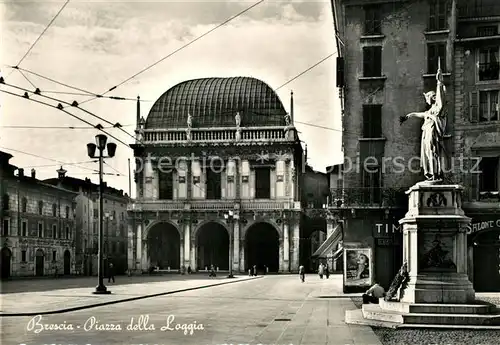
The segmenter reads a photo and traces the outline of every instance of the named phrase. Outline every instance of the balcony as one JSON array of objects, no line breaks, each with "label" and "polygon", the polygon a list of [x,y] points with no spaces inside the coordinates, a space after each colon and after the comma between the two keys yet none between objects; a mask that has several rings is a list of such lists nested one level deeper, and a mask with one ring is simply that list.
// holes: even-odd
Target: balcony
[{"label": "balcony", "polygon": [[367,209],[374,208],[406,208],[408,204],[408,198],[405,193],[408,188],[337,188],[331,190],[328,207],[337,209],[344,208],[363,208]]},{"label": "balcony", "polygon": [[475,1],[466,1],[469,3],[464,3],[458,6],[458,17],[461,19],[468,18],[472,18],[493,17],[500,16],[500,4],[495,0],[477,0]]},{"label": "balcony", "polygon": [[[247,142],[264,141],[287,141],[288,139],[285,135],[285,131],[286,127],[278,126],[273,127],[250,127],[240,128],[240,133],[236,128],[195,128],[191,129],[189,142],[211,143],[233,141]],[[143,142],[152,144],[161,143],[176,143],[188,141],[188,136],[185,129],[152,129],[150,130],[144,130]]]},{"label": "balcony", "polygon": [[137,201],[128,205],[126,210],[133,212],[153,212],[176,211],[186,210],[203,211],[215,211],[239,209],[242,210],[278,210],[293,209],[300,210],[300,202],[296,202],[289,200],[254,200],[192,200],[188,201],[170,200],[149,200]]}]

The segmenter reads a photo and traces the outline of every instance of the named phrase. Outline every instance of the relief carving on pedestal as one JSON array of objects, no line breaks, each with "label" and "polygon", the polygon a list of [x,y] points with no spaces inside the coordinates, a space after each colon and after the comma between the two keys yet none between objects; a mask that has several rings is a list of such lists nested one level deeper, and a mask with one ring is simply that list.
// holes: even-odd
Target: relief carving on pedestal
[{"label": "relief carving on pedestal", "polygon": [[442,207],[442,206],[446,207],[447,205],[447,200],[445,196],[442,193],[438,192],[437,192],[430,195],[426,203],[427,207]]},{"label": "relief carving on pedestal", "polygon": [[435,235],[434,240],[425,242],[423,248],[423,255],[420,261],[420,268],[424,270],[427,269],[455,269],[456,267],[455,263],[451,259],[453,253],[446,249],[453,248],[453,237],[442,237],[439,235]]}]

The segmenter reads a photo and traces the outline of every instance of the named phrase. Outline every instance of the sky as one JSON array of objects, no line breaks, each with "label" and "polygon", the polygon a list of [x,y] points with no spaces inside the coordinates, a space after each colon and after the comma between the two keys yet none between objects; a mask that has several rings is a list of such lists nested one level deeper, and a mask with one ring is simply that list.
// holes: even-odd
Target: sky
[{"label": "sky", "polygon": [[[29,98],[55,106],[62,100],[70,103],[75,100],[80,103],[93,97],[39,77],[43,76],[100,95],[259,1],[228,0],[224,1],[160,1],[71,0],[47,29],[48,25],[66,1],[6,1],[0,3],[0,52],[1,74],[7,83],[21,89],[1,84],[0,89],[20,95],[38,88],[53,100],[34,95]],[[265,0],[250,10],[118,87],[106,95],[135,99],[141,97],[141,114],[145,119],[155,100],[171,87],[185,80],[208,77],[248,76],[258,78],[276,89],[336,51],[330,0],[304,1]],[[57,177],[56,170],[62,165],[70,176],[98,182],[98,165],[87,156],[86,146],[100,132],[85,123],[57,109],[19,97],[0,92],[0,150],[14,154],[11,163],[25,170],[26,175],[33,167],[39,179]],[[335,80],[335,54],[325,61],[277,91],[286,110],[290,112],[290,90],[294,92],[294,115],[300,139],[307,143],[308,162],[315,170],[324,171],[327,166],[342,162],[340,105]],[[85,109],[112,123],[119,122],[130,135],[135,135],[136,101],[100,98],[80,105]],[[106,161],[104,178],[108,185],[129,192],[128,158],[134,163],[132,149],[118,143],[116,156]],[[110,125],[76,108],[63,109],[93,124]],[[132,137],[114,127],[108,132],[126,143],[133,143]],[[11,126],[51,127],[47,128],[15,128]],[[8,67],[19,65],[23,72]],[[79,94],[63,94],[54,92],[71,92]],[[132,180],[132,196],[136,195]],[[28,56],[18,63],[29,50]],[[45,29],[45,33],[33,44]]]}]

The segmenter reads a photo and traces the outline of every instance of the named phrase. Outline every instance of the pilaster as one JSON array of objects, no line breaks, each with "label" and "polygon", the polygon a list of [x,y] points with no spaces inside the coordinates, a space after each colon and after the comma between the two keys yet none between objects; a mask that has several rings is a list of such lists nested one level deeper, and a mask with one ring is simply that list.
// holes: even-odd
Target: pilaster
[{"label": "pilaster", "polygon": [[293,231],[293,252],[291,264],[291,271],[295,271],[298,270],[299,265],[299,261],[300,255],[299,257],[300,239],[300,214],[296,214],[295,216],[294,214]]},{"label": "pilaster", "polygon": [[184,223],[184,242],[182,243],[184,246],[184,259],[185,260],[181,261],[181,265],[183,265],[186,267],[191,266],[191,269],[193,269],[193,265],[191,262],[191,257],[190,259],[191,251],[191,222],[189,221]]},{"label": "pilaster", "polygon": [[237,272],[241,269],[239,264],[240,260],[240,245],[239,247],[240,241],[240,227],[239,220],[235,220],[234,223],[233,244],[233,270]]},{"label": "pilaster", "polygon": [[240,259],[239,261],[240,263],[240,267],[241,271],[245,271],[246,270],[245,259],[245,249],[244,251],[245,245],[245,241],[246,240],[242,239],[240,241],[240,251],[239,255]]},{"label": "pilaster", "polygon": [[290,246],[289,229],[289,225],[286,221],[283,224],[283,252],[284,270],[286,271],[290,271]]},{"label": "pilaster", "polygon": [[192,185],[193,181],[192,176],[192,163],[191,161],[187,161],[186,183],[187,185],[187,200],[191,200],[192,198],[192,190],[193,186]]},{"label": "pilaster", "polygon": [[[190,241],[191,246],[190,251],[190,261],[192,265],[191,267],[194,272],[197,271],[197,267],[196,248],[196,244],[194,236],[191,236]],[[190,234],[192,235],[192,233]]]}]

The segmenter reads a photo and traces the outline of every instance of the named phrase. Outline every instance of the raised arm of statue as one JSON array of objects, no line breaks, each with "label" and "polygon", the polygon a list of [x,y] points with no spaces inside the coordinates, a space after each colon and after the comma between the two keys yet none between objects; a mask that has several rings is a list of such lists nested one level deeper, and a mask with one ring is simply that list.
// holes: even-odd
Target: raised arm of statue
[{"label": "raised arm of statue", "polygon": [[443,81],[443,76],[440,65],[440,60],[439,58],[438,65],[438,69],[436,75],[437,84],[436,91],[436,106],[440,111],[446,102],[446,94],[445,87]]}]

